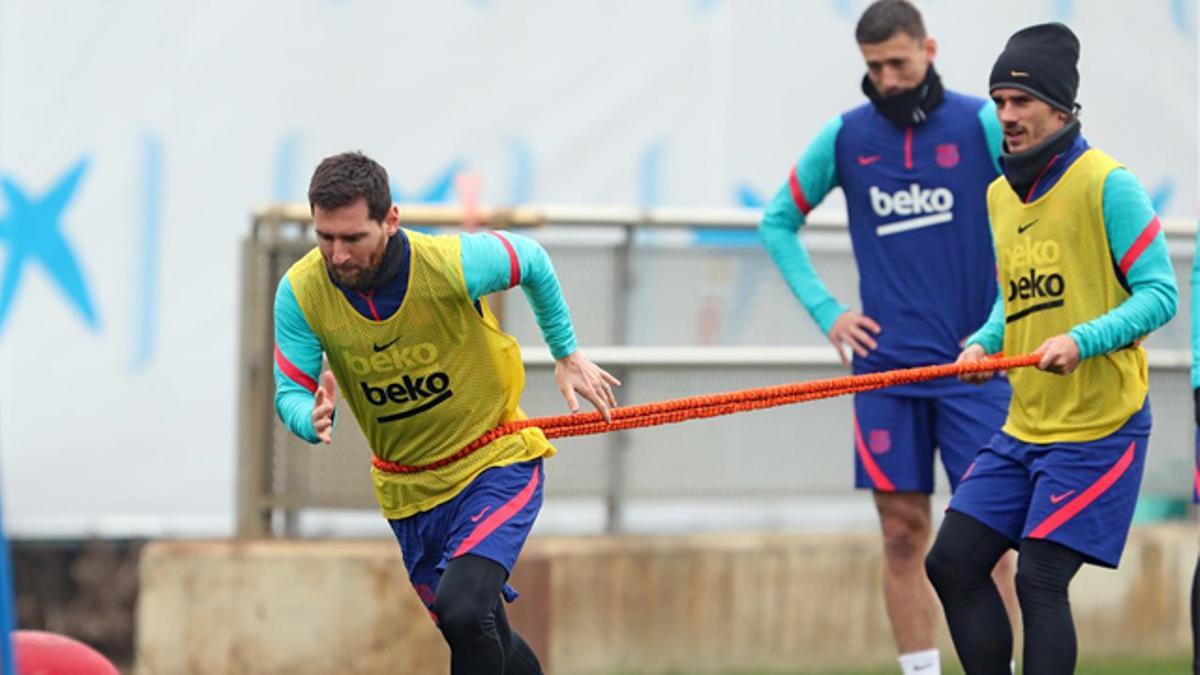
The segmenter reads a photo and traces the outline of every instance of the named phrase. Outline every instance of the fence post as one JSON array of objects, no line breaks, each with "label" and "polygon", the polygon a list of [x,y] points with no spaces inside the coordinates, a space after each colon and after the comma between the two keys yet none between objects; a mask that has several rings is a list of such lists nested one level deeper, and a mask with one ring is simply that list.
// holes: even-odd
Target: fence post
[{"label": "fence post", "polygon": [[238,426],[237,537],[256,538],[271,535],[271,511],[266,501],[271,493],[270,455],[273,447],[272,436],[273,412],[271,408],[271,392],[273,388],[273,337],[270,333],[271,323],[264,306],[264,289],[272,269],[257,235],[260,231],[257,222],[253,234],[244,241],[242,249],[242,291],[240,321],[240,348]]},{"label": "fence post", "polygon": [[[611,339],[612,345],[625,346],[629,341],[629,318],[633,286],[632,257],[636,227],[636,223],[624,223],[622,227],[623,237],[615,257],[613,321]],[[608,491],[606,503],[606,532],[612,534],[624,531],[624,513],[628,490],[628,432],[621,431],[609,434],[608,452],[609,456]],[[624,383],[628,383],[629,369],[621,367],[612,370],[614,376]]]}]

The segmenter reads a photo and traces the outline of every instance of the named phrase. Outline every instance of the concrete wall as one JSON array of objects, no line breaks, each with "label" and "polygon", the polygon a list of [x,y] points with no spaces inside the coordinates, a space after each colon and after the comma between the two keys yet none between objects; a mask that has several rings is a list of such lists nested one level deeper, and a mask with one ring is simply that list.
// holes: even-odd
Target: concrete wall
[{"label": "concrete wall", "polygon": [[[524,595],[511,609],[512,619],[554,673],[675,672],[824,669],[889,663],[895,657],[881,595],[879,543],[872,533],[543,539],[531,540],[512,581]],[[145,674],[208,673],[445,673],[448,651],[409,587],[394,543],[382,541],[159,542],[147,546],[142,560],[137,643],[137,672]],[[1084,568],[1072,587],[1081,655],[1181,655],[1190,649],[1187,604],[1197,536],[1191,525],[1135,528],[1119,571]],[[943,629],[940,645],[947,656],[953,652]]]}]

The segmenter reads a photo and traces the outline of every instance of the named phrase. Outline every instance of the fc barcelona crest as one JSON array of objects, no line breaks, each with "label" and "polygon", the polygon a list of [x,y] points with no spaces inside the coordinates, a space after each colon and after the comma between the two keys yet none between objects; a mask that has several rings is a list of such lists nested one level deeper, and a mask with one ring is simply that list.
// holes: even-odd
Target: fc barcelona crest
[{"label": "fc barcelona crest", "polygon": [[948,169],[954,167],[960,162],[960,156],[957,144],[951,143],[937,145],[935,155],[936,162],[940,167]]},{"label": "fc barcelona crest", "polygon": [[872,429],[869,433],[869,440],[868,442],[870,451],[875,454],[883,454],[887,452],[891,449],[891,443],[890,432],[886,429]]}]

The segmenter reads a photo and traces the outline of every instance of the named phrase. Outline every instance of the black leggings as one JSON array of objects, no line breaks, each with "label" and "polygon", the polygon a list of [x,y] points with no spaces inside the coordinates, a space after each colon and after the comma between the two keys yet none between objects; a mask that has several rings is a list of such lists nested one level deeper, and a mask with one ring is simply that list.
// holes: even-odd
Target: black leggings
[{"label": "black leggings", "polygon": [[[926,571],[941,600],[959,659],[968,675],[1009,675],[1013,641],[1011,627],[998,591],[990,574],[995,564],[1011,545],[1010,541],[978,520],[955,511],[948,511],[933,548],[926,559]],[[1025,635],[1022,672],[1026,675],[1060,675],[1074,672],[1077,652],[1075,631],[1068,596],[1069,583],[1084,561],[1080,554],[1059,544],[1040,539],[1023,539],[1020,544],[1016,583]]]},{"label": "black leggings", "polygon": [[538,659],[519,634],[511,630],[506,615],[501,591],[509,575],[504,567],[488,559],[471,555],[465,555],[450,561],[438,585],[433,610],[437,618],[439,628],[451,649],[451,675],[541,675],[542,671]]},{"label": "black leggings", "polygon": [[1193,649],[1193,663],[1192,667],[1193,675],[1200,675],[1200,558],[1198,558],[1196,567],[1194,571],[1190,603]]}]

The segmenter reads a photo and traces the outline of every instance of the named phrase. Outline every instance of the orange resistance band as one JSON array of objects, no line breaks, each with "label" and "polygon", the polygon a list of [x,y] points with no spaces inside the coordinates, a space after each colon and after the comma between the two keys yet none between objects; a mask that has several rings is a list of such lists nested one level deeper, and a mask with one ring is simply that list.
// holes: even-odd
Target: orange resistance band
[{"label": "orange resistance band", "polygon": [[532,427],[540,427],[548,438],[569,437],[668,424],[784,405],[977,372],[984,372],[1033,366],[1040,362],[1040,355],[1029,354],[1018,357],[986,359],[977,363],[927,366],[745,390],[676,399],[647,404],[613,408],[610,412],[612,421],[606,423],[599,412],[593,412],[517,420],[495,427],[457,452],[433,462],[421,465],[402,465],[373,456],[372,463],[377,469],[390,473],[416,473],[440,468],[461,459],[501,437]]}]

